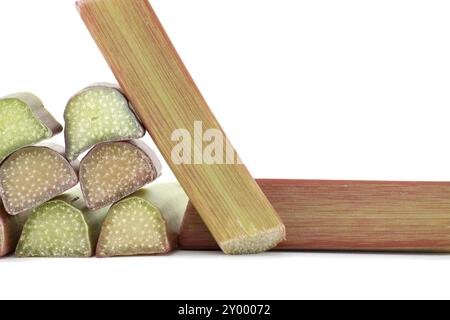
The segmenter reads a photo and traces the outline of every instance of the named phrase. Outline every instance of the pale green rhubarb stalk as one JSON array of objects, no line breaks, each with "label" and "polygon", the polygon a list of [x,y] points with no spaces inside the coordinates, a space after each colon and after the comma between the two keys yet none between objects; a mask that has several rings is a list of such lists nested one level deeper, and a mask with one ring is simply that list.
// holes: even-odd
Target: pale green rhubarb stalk
[{"label": "pale green rhubarb stalk", "polygon": [[81,162],[80,167],[80,180],[81,186],[87,207],[94,211],[108,206],[126,197],[152,182],[160,176],[162,166],[156,155],[150,148],[140,141],[132,141],[130,142],[111,142],[99,144],[92,149]]},{"label": "pale green rhubarb stalk", "polygon": [[31,93],[18,93],[6,97],[0,100],[0,163],[9,155],[23,147],[33,145],[50,138],[55,135],[61,132],[63,128],[45,108],[41,100]]},{"label": "pale green rhubarb stalk", "polygon": [[69,101],[64,114],[65,126],[66,153],[69,160],[74,160],[85,151],[97,144],[104,142],[123,141],[142,138],[145,134],[145,131],[134,112],[132,107],[128,100],[118,87],[110,84],[99,84],[87,88],[79,92]]},{"label": "pale green rhubarb stalk", "polygon": [[126,256],[164,254],[171,251],[177,247],[178,236],[189,199],[179,184],[175,183],[157,184],[141,190],[112,206],[103,225],[97,248],[97,257]]},{"label": "pale green rhubarb stalk", "polygon": [[95,250],[102,223],[107,213],[107,209],[97,211],[93,212],[86,208],[80,192],[74,191],[75,192],[66,194],[44,204],[33,210],[25,225],[19,242],[16,251],[16,256],[21,258],[30,257],[49,257],[60,258],[91,257],[95,254]]},{"label": "pale green rhubarb stalk", "polygon": [[12,216],[8,214],[0,202],[0,258],[14,252],[19,239],[25,222],[28,216],[28,213],[16,216]]},{"label": "pale green rhubarb stalk", "polygon": [[72,188],[78,184],[78,163],[69,163],[67,159],[63,156],[63,148],[55,145],[26,147],[15,152],[6,159],[0,166],[0,195],[6,210],[9,214],[14,215],[30,210],[63,193]]}]

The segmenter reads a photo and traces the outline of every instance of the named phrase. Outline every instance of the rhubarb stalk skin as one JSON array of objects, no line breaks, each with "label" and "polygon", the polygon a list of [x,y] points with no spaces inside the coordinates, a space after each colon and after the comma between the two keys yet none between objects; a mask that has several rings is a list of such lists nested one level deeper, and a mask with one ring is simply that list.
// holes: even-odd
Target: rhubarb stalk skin
[{"label": "rhubarb stalk skin", "polygon": [[156,255],[166,254],[177,248],[178,236],[189,199],[178,183],[164,183],[152,185],[141,190],[112,206],[103,225],[97,248],[97,257],[101,258],[118,256]]},{"label": "rhubarb stalk skin", "polygon": [[[68,159],[72,161],[79,157],[84,152],[101,143],[121,141],[125,141],[143,138],[146,132],[127,97],[118,85],[107,83],[98,83],[87,87],[76,94],[69,100],[64,113],[64,118],[66,125],[64,132],[66,147],[66,154]],[[109,133],[110,137],[96,137],[91,143],[87,144],[80,148],[75,148],[74,144],[79,143],[80,138],[73,139],[70,134],[70,130],[76,130],[81,125],[78,123],[72,123],[75,119],[71,119],[69,109],[74,100],[96,90],[99,91],[106,91],[107,90],[116,95],[124,102],[125,102],[124,107],[121,111],[124,113],[127,125],[133,126],[133,132],[123,134],[119,132],[124,129],[117,126],[114,128],[109,128],[110,132]],[[113,116],[117,118],[118,114],[111,114],[111,110],[105,108],[104,112],[107,112],[107,116]],[[94,128],[85,128],[85,135],[89,135],[92,134]],[[95,118],[105,118],[100,114],[96,114]],[[96,119],[90,125],[95,126]],[[92,101],[88,103],[94,104]],[[106,130],[101,130],[99,131],[103,132]]]},{"label": "rhubarb stalk skin", "polygon": [[[450,182],[391,182],[284,180],[258,180],[259,184],[287,226],[287,240],[279,245],[275,250],[330,251],[418,252],[445,253],[450,252]],[[180,248],[188,250],[215,250],[219,248],[191,203],[186,213],[179,241]]]},{"label": "rhubarb stalk skin", "polygon": [[[56,135],[62,132],[63,128],[61,124],[54,118],[44,106],[43,102],[35,95],[31,93],[25,92],[8,95],[0,100],[1,101],[18,101],[26,105],[30,110],[35,119],[43,128],[45,132],[42,137],[37,138],[33,138],[33,139],[16,146],[12,149],[6,154],[0,154],[0,163],[8,157],[9,155],[23,147],[30,146],[51,138]],[[20,126],[20,123],[14,123],[10,125],[16,126]]]}]

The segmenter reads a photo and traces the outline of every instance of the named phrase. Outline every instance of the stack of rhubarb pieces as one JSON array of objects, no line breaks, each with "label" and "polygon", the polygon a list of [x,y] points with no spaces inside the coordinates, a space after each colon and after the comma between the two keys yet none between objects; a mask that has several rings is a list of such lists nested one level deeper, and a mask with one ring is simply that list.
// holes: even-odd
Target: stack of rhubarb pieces
[{"label": "stack of rhubarb pieces", "polygon": [[161,164],[156,155],[143,141],[137,140],[144,137],[145,131],[124,94],[116,86],[103,84],[89,87],[76,94],[68,103],[64,113],[66,149],[50,143],[38,145],[61,131],[62,127],[49,113],[37,97],[30,94],[19,94],[8,96],[0,101],[0,149],[2,161],[0,168],[0,191],[3,205],[0,211],[0,254],[5,255],[15,250],[18,257],[89,257],[96,253],[101,257],[168,253],[175,247],[178,232],[188,200],[179,184],[160,184],[146,189],[142,189],[161,175]]}]

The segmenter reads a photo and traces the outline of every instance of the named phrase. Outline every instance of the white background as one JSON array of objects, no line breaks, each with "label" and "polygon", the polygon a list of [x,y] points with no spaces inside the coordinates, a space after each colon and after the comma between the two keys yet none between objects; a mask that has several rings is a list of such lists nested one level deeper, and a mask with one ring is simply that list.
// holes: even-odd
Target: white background
[{"label": "white background", "polygon": [[[337,1],[263,0],[152,0],[154,7],[195,79],[245,162],[257,178],[299,178],[400,180],[450,180],[450,18],[449,1],[381,0],[376,1],[346,0]],[[179,298],[183,299],[246,298],[264,299],[315,298],[450,298],[450,256],[360,254],[272,253],[248,257],[227,257],[217,253],[176,253],[166,257],[124,258],[105,260],[18,260],[11,258],[0,260],[0,298]],[[0,5],[0,96],[19,91],[32,91],[40,97],[61,122],[65,104],[72,94],[93,82],[114,81],[113,77],[78,15],[72,0],[1,0]],[[164,180],[174,179],[166,167]]]}]

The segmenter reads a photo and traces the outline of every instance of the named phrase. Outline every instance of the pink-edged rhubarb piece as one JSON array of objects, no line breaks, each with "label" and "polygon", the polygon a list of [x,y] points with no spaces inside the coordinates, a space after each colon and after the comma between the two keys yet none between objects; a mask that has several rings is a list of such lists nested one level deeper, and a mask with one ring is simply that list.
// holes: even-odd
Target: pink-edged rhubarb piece
[{"label": "pink-edged rhubarb piece", "polygon": [[12,216],[8,214],[0,202],[0,258],[14,252],[19,239],[25,222],[29,214],[24,214],[16,216]]},{"label": "pink-edged rhubarb piece", "polygon": [[169,252],[177,247],[178,236],[184,214],[189,200],[183,189],[176,183],[166,183],[153,185],[136,193],[112,206],[103,225],[97,248],[97,257],[104,257],[145,255],[164,254]]},{"label": "pink-edged rhubarb piece", "polygon": [[104,142],[123,141],[142,138],[145,134],[145,131],[134,113],[131,105],[126,97],[117,86],[109,84],[97,84],[89,87],[81,91],[71,98],[66,107],[64,115],[65,121],[65,129],[66,153],[69,160],[75,160],[81,154],[97,144]]},{"label": "pink-edged rhubarb piece", "polygon": [[108,206],[135,192],[158,178],[161,173],[162,166],[155,153],[141,141],[132,141],[130,142],[112,142],[99,144],[91,150],[81,162],[80,167],[80,182],[84,197],[88,208],[95,210]]},{"label": "pink-edged rhubarb piece", "polygon": [[0,195],[6,210],[9,214],[14,215],[30,210],[61,194],[77,185],[78,184],[77,167],[76,163],[70,163],[63,155],[63,148],[55,145],[26,147],[15,152],[4,161],[0,167]]},{"label": "pink-edged rhubarb piece", "polygon": [[30,93],[16,93],[8,96],[4,98],[0,99],[0,162],[15,151],[23,147],[33,145],[50,138],[62,131],[62,127],[55,119],[45,108],[41,100],[36,96]]}]

